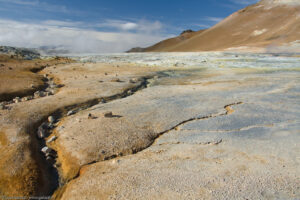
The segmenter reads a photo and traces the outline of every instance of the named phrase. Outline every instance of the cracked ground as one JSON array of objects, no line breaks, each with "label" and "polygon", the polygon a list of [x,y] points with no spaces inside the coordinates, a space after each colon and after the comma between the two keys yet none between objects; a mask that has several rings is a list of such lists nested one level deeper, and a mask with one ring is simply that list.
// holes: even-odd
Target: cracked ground
[{"label": "cracked ground", "polygon": [[[16,194],[26,190],[30,194],[51,194],[53,199],[296,199],[300,197],[300,187],[299,146],[300,138],[299,69],[273,69],[222,67],[223,68],[195,67],[190,68],[141,66],[137,64],[74,63],[56,66],[50,66],[37,73],[46,73],[51,75],[57,83],[65,85],[58,92],[51,96],[10,105],[11,108],[0,111],[1,132],[1,157],[3,164],[0,172],[5,175],[5,183],[1,183],[0,194]],[[53,191],[43,191],[34,183],[40,182],[49,187],[51,183],[40,180],[41,176],[52,176],[48,170],[37,173],[23,172],[25,167],[36,163],[37,169],[50,166],[41,164],[43,157],[40,152],[38,160],[33,152],[39,151],[44,143],[35,138],[36,130],[50,115],[54,116],[56,121],[48,136],[56,139],[44,144],[57,153],[55,168],[58,172],[57,185]],[[21,177],[30,177],[32,185],[21,184]],[[19,183],[19,190],[8,186]],[[29,148],[32,143],[38,147]],[[2,151],[5,147],[8,151]]]}]

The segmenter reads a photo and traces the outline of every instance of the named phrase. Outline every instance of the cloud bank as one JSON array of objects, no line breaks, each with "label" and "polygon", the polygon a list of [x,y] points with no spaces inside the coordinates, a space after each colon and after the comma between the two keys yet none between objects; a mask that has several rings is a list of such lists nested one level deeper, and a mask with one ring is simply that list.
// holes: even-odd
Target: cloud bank
[{"label": "cloud bank", "polygon": [[[154,21],[154,22],[142,20],[137,22],[131,22],[119,20],[107,20],[101,23],[89,24],[81,22],[59,21],[50,20],[34,23],[23,22],[17,21],[0,19],[0,45],[34,48],[38,48],[42,46],[59,48],[67,50],[72,54],[93,53],[108,53],[123,52],[133,47],[140,46],[142,47],[150,45],[163,39],[170,37],[172,35],[165,35],[162,30],[163,26],[159,21]],[[110,29],[110,31],[101,31],[101,28]]]}]

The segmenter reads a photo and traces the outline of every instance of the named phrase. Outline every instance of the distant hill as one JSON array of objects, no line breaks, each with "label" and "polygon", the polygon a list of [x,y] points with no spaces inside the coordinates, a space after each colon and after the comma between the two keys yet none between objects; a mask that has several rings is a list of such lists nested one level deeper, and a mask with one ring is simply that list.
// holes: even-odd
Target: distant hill
[{"label": "distant hill", "polygon": [[0,46],[0,54],[3,54],[11,56],[18,58],[29,60],[39,58],[40,56],[40,54],[37,50],[33,49],[23,48],[19,48],[7,46]]},{"label": "distant hill", "polygon": [[292,50],[300,52],[300,0],[263,0],[258,3],[247,7],[234,13],[216,25],[208,29],[195,32],[187,32],[177,37],[165,40],[154,45],[143,49],[132,49],[142,52],[177,52],[210,51],[221,51],[225,50],[244,51],[269,51],[281,47],[286,47],[287,49],[296,48]]}]

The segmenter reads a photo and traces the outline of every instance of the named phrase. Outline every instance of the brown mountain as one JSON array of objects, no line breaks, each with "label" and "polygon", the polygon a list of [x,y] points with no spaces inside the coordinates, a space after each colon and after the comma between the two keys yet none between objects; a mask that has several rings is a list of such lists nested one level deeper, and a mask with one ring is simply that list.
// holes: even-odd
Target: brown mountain
[{"label": "brown mountain", "polygon": [[152,46],[144,48],[138,47],[133,48],[126,52],[144,52],[167,51],[171,48],[182,42],[191,38],[201,33],[206,30],[193,31],[191,30],[184,30],[179,36],[172,38],[167,39],[160,42]]},{"label": "brown mountain", "polygon": [[147,48],[142,49],[142,51],[159,52],[177,52],[200,51],[238,50],[251,51],[265,51],[272,48],[283,47],[291,48],[291,46],[296,45],[299,52],[300,42],[300,0],[263,0],[258,3],[247,7],[231,15],[216,25],[206,30],[202,30],[197,32],[187,33],[183,36],[181,35],[177,37],[165,40]]}]

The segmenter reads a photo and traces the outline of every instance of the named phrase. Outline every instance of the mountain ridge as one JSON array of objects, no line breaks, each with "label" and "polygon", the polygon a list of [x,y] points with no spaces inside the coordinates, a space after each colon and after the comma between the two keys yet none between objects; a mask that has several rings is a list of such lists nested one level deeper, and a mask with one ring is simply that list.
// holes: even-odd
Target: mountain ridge
[{"label": "mountain ridge", "polygon": [[[255,4],[251,5],[232,14],[214,26],[208,29],[195,32],[194,31],[192,37],[185,38],[184,40],[175,40],[180,36],[162,41],[152,46],[146,48],[140,49],[143,52],[186,52],[209,51],[254,51],[258,52],[277,51],[288,51],[292,50],[300,53],[300,1],[290,0],[285,1],[279,0],[263,0]],[[172,42],[170,45],[170,39]]]}]

